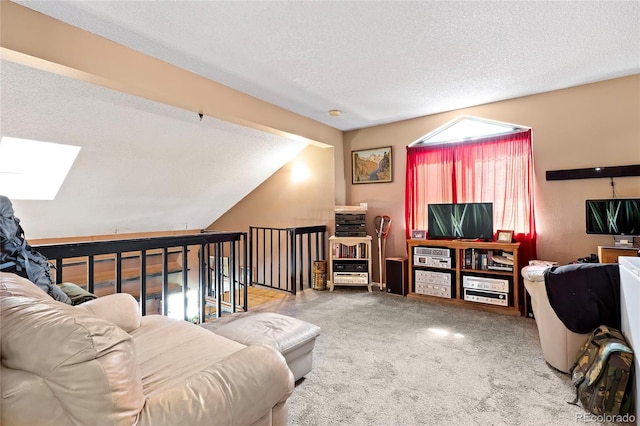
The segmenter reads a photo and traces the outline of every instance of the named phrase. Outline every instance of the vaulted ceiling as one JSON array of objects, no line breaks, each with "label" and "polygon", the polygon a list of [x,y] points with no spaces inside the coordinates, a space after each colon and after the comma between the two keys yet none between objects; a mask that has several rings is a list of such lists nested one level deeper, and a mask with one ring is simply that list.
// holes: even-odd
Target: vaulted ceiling
[{"label": "vaulted ceiling", "polygon": [[[456,1],[325,1],[303,2],[281,1],[19,1],[14,2],[332,127],[346,131],[394,121],[640,73],[640,3],[635,1],[534,2]],[[139,231],[175,228],[177,222],[189,228],[205,227],[295,155],[305,143],[214,119],[196,122],[193,113],[6,61],[2,65],[2,134],[76,144],[84,148],[55,202],[19,202],[20,212],[31,219],[43,213],[64,217],[70,206],[81,211],[80,217],[95,217],[69,235],[110,233],[119,226]],[[53,230],[43,222],[42,229],[32,230],[36,237],[66,235],[72,230]],[[343,112],[338,118],[326,114],[331,108]]]},{"label": "vaulted ceiling", "polygon": [[2,72],[2,134],[30,139],[60,143],[83,147],[54,201],[36,201],[14,200],[15,209],[23,223],[27,234],[36,238],[205,228],[305,147],[307,144],[208,117],[200,122],[195,114],[77,80],[38,70],[3,60],[0,64]]}]

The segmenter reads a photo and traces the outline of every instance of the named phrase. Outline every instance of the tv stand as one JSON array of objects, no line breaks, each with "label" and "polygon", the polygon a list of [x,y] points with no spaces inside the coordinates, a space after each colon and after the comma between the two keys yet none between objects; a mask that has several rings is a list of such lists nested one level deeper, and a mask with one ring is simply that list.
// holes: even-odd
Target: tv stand
[{"label": "tv stand", "polygon": [[633,247],[623,247],[617,246],[613,247],[605,246],[598,246],[598,258],[600,263],[618,263],[618,257],[623,256],[635,256],[638,249]]},{"label": "tv stand", "polygon": [[518,260],[519,243],[491,242],[472,240],[408,240],[409,273],[409,298],[441,302],[504,314],[520,316],[526,311],[526,300],[519,275],[520,271]]}]

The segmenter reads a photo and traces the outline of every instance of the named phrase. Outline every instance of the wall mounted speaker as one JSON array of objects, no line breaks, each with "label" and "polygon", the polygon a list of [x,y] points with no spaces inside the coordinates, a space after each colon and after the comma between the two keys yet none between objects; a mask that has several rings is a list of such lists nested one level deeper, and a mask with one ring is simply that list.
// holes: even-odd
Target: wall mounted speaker
[{"label": "wall mounted speaker", "polygon": [[546,171],[546,181],[557,180],[586,179],[595,178],[606,178],[623,177],[640,176],[640,165],[630,165],[626,166],[600,167],[578,169],[558,170]]}]

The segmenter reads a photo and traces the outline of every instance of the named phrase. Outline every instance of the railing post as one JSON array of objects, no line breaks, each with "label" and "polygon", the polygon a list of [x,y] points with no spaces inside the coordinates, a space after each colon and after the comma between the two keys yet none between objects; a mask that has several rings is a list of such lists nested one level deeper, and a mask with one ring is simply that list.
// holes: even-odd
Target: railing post
[{"label": "railing post", "polygon": [[[307,275],[308,279],[307,284],[308,287],[311,287],[312,267],[312,260],[311,239],[313,234],[306,234],[307,240]],[[302,282],[301,283],[301,290],[304,290],[304,286]]]},{"label": "railing post", "polygon": [[[283,230],[279,229],[278,230],[278,255],[277,259],[278,263],[278,289],[281,289],[282,283],[281,277],[282,277],[281,265],[282,261],[281,257],[282,253],[281,241],[282,239]],[[286,239],[286,234],[285,237]]]},{"label": "railing post", "polygon": [[297,243],[296,239],[295,228],[288,228],[289,238],[291,242],[290,249],[291,247],[290,260],[290,265],[291,271],[289,287],[294,295],[296,294],[297,284],[296,278],[297,272],[296,258],[297,248]]},{"label": "railing post", "polygon": [[116,266],[115,264],[116,271],[116,275],[115,292],[117,293],[121,293],[122,291],[122,253],[117,251],[116,256]]},{"label": "railing post", "polygon": [[186,321],[192,320],[188,317],[188,294],[189,290],[188,279],[188,246],[184,245],[182,248],[182,284],[183,306],[183,316]]},{"label": "railing post", "polygon": [[162,302],[162,310],[161,314],[166,316],[168,313],[168,293],[169,295],[168,286],[168,250],[166,246],[162,250],[162,290],[161,294]]},{"label": "railing post", "polygon": [[243,242],[242,247],[244,247],[243,258],[243,269],[242,273],[244,278],[243,279],[243,307],[246,312],[248,309],[248,290],[249,284],[248,284],[251,279],[251,273],[252,269],[247,270],[246,266],[247,264],[247,251],[246,247],[247,243],[247,239],[245,235],[241,240]]},{"label": "railing post", "polygon": [[[254,240],[254,232],[256,228],[250,226],[249,241],[249,262],[248,266],[249,270],[248,276],[245,281],[245,285],[253,285],[253,276],[252,274],[253,270]],[[246,258],[244,264],[246,270],[247,265]]]},{"label": "railing post", "polygon": [[200,315],[199,322],[202,323],[206,320],[206,296],[210,283],[209,250],[209,243],[204,243],[200,245],[199,254],[199,301]]},{"label": "railing post", "polygon": [[220,318],[222,315],[222,301],[224,294],[224,269],[223,260],[221,254],[222,251],[220,243],[216,243],[214,246],[215,270],[215,277],[214,284],[215,282],[216,306],[216,318]]},{"label": "railing post", "polygon": [[141,312],[141,315],[146,315],[147,293],[147,254],[146,250],[142,250],[140,256],[141,256],[140,265],[140,293],[139,300]]},{"label": "railing post", "polygon": [[62,277],[63,271],[63,265],[62,258],[58,258],[60,259],[56,259],[56,283],[60,285],[63,281],[63,275]]},{"label": "railing post", "polygon": [[[262,261],[262,274],[263,280],[267,281],[266,280],[266,228],[262,228],[262,252],[263,256]],[[258,260],[259,262],[259,257]]]},{"label": "railing post", "polygon": [[[91,293],[95,292],[94,291],[95,270],[94,259],[94,255],[89,255],[88,258],[87,278],[88,286],[88,291]],[[58,259],[58,260],[62,265],[62,259]]]},{"label": "railing post", "polygon": [[236,247],[235,242],[229,242],[229,280],[230,286],[229,301],[232,309],[232,313],[235,313],[237,305],[236,302],[236,252]]}]

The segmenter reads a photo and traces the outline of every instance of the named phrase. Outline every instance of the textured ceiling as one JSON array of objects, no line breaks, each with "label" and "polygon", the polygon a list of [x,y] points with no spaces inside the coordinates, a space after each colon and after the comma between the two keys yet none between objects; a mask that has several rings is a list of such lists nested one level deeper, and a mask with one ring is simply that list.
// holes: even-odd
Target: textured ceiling
[{"label": "textured ceiling", "polygon": [[[16,1],[33,9],[285,108],[342,130],[354,129],[633,74],[640,73],[640,1],[628,1],[303,1]],[[344,113],[337,119],[326,114],[329,109],[339,109]]]},{"label": "textured ceiling", "polygon": [[[640,73],[640,5],[639,1],[420,1],[258,1],[15,1],[20,4],[271,103],[344,131],[618,77]],[[16,201],[16,209],[30,238],[133,232],[206,227],[304,148],[304,144],[210,118],[200,123],[188,112],[2,60],[2,135],[81,145],[82,150],[55,202]],[[340,118],[327,115],[330,108],[342,110]]]}]

